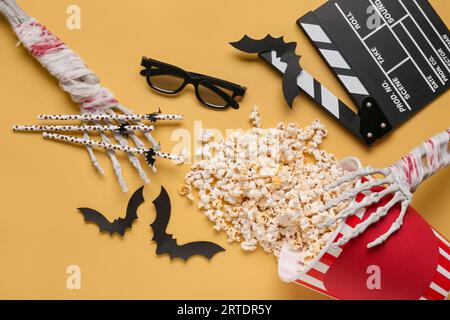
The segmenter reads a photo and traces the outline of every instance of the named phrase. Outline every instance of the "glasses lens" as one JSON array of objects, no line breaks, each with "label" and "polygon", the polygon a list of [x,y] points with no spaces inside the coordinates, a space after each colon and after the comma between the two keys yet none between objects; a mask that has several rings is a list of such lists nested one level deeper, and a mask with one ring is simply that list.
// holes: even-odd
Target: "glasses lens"
[{"label": "glasses lens", "polygon": [[216,108],[223,108],[227,106],[228,105],[228,101],[219,93],[214,90],[218,90],[218,88],[215,88],[210,84],[203,82],[201,82],[198,87],[198,93],[202,101],[209,106]]},{"label": "glasses lens", "polygon": [[152,86],[156,89],[162,92],[168,93],[172,93],[180,89],[184,83],[184,78],[177,75],[172,74],[168,74],[162,70],[158,69],[153,69],[149,71],[148,79]]}]

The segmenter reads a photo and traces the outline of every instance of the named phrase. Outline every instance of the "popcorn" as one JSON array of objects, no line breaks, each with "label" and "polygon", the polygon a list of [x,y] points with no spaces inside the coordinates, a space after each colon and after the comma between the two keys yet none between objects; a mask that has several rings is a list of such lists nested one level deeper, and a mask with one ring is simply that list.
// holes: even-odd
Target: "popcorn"
[{"label": "popcorn", "polygon": [[295,123],[288,124],[280,123],[274,128],[262,129],[258,108],[254,106],[250,118],[253,128],[245,132],[235,132],[224,140],[215,141],[208,130],[202,132],[200,139],[204,144],[202,154],[214,144],[215,155],[210,154],[198,163],[194,164],[185,178],[185,185],[180,188],[180,194],[193,200],[192,190],[198,190],[199,198],[198,207],[205,209],[205,214],[215,225],[216,230],[225,232],[229,242],[240,242],[243,250],[254,251],[259,245],[265,251],[278,256],[285,240],[291,249],[300,251],[300,263],[305,266],[317,256],[325,246],[331,234],[336,230],[337,224],[322,228],[324,223],[348,204],[344,202],[337,207],[320,213],[319,209],[327,200],[353,186],[349,185],[326,192],[325,187],[345,173],[338,168],[335,156],[318,148],[328,133],[325,127],[317,120],[304,129]]},{"label": "popcorn", "polygon": [[250,119],[253,126],[259,128],[261,125],[261,121],[259,113],[258,107],[255,105],[252,110],[251,114],[250,115]]}]

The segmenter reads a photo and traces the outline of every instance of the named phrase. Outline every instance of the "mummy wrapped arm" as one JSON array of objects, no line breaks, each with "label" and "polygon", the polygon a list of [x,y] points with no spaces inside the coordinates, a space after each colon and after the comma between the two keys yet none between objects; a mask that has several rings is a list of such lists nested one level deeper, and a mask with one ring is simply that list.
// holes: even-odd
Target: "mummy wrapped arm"
[{"label": "mummy wrapped arm", "polygon": [[118,107],[119,103],[112,93],[106,88],[101,86],[99,78],[86,65],[82,59],[57,37],[35,19],[27,15],[17,4],[15,0],[0,0],[0,11],[9,21],[21,44],[29,51],[31,55],[39,61],[43,67],[47,69],[58,81],[62,89],[70,95],[73,101],[79,104],[82,113],[94,113],[103,111],[107,109]]},{"label": "mummy wrapped arm", "polygon": [[[333,218],[326,222],[324,226],[331,225],[354,214],[360,209],[379,202],[385,196],[392,195],[391,200],[385,205],[380,207],[366,220],[357,225],[349,235],[341,238],[335,245],[339,246],[343,245],[366,230],[371,225],[387,215],[392,207],[399,203],[401,207],[399,215],[388,231],[368,244],[369,248],[380,245],[401,227],[405,215],[412,200],[413,193],[422,182],[433,175],[441,169],[450,165],[450,153],[449,148],[450,128],[428,140],[397,162],[389,167],[382,169],[368,167],[344,176],[328,187],[328,189],[335,188],[345,183],[354,182],[356,187],[331,200],[323,207],[322,211],[332,208],[343,201],[352,200],[357,195],[363,191],[366,195],[361,202],[353,201]],[[372,192],[372,188],[380,186],[386,187],[381,192]],[[362,183],[355,183],[365,176],[368,180]],[[381,174],[382,178],[376,179],[371,175]]]},{"label": "mummy wrapped arm", "polygon": [[[114,114],[118,112],[125,115],[133,115],[132,111],[122,106],[109,89],[102,86],[97,75],[89,69],[81,58],[56,36],[36,20],[23,11],[14,0],[0,0],[0,11],[10,23],[20,42],[44,68],[57,79],[62,90],[68,93],[73,101],[78,104],[82,115],[93,115]],[[113,164],[114,170],[123,191],[128,191],[122,175],[122,171],[114,150],[108,150],[107,152]],[[128,153],[128,158],[145,182],[149,182],[145,172],[136,156],[132,153]],[[92,146],[86,145],[92,163],[99,172],[104,173],[92,150]],[[150,143],[153,150],[159,150],[159,145],[149,131],[142,133]],[[128,141],[119,133],[114,135],[115,139],[123,146],[127,146]],[[132,133],[132,140],[141,147],[144,143]],[[110,143],[109,139],[102,131],[100,135],[104,143]],[[101,121],[88,121],[89,125],[102,125]],[[138,126],[142,124],[140,120],[136,120],[132,123]],[[84,138],[89,139],[89,133],[84,131]],[[110,121],[105,125],[113,125]],[[118,122],[123,125],[123,120]]]}]

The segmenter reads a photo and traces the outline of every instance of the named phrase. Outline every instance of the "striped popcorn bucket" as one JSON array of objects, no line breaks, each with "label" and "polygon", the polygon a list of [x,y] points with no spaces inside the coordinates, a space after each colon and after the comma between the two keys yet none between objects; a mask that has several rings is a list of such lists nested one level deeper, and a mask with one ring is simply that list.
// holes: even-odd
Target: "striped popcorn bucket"
[{"label": "striped popcorn bucket", "polygon": [[[336,299],[379,300],[445,300],[449,294],[450,288],[450,243],[424,220],[413,207],[409,207],[402,227],[382,245],[368,249],[367,244],[386,231],[398,216],[401,208],[397,205],[391,209],[386,217],[370,227],[362,234],[343,246],[335,247],[332,244],[351,232],[353,228],[366,219],[379,207],[391,200],[387,197],[377,204],[361,210],[341,223],[322,252],[302,271],[297,252],[290,250],[285,242],[280,255],[278,269],[280,278],[284,281],[302,285]],[[350,171],[355,170],[360,166],[359,159],[349,158],[341,162],[341,166]],[[365,195],[360,193],[355,201],[361,201]],[[383,188],[375,188],[371,191],[378,192]]]}]

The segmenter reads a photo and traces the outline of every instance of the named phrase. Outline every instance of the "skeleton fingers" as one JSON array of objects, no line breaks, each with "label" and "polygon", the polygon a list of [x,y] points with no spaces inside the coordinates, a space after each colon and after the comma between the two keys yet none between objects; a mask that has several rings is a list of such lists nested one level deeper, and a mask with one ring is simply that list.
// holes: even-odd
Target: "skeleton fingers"
[{"label": "skeleton fingers", "polygon": [[65,135],[44,132],[42,136],[46,139],[61,141],[70,143],[83,145],[87,145],[114,151],[114,150],[126,152],[132,154],[139,154],[145,156],[146,160],[149,165],[153,166],[155,161],[154,157],[162,158],[174,161],[177,163],[181,163],[184,160],[182,156],[173,154],[156,151],[152,149],[143,149],[135,147],[128,146],[127,144],[114,144],[109,141],[109,139],[104,139],[103,141],[99,141],[81,138],[74,137]]},{"label": "skeleton fingers", "polygon": [[[106,133],[110,132],[115,141],[123,148],[129,148],[127,139],[129,136],[139,150],[147,150],[143,142],[135,135],[135,131],[142,132],[144,137],[151,143],[153,151],[159,152],[160,147],[151,134],[153,127],[143,125],[142,120],[149,120],[153,123],[159,120],[182,120],[182,115],[164,115],[160,112],[147,115],[134,115],[131,111],[120,104],[111,91],[101,85],[99,77],[87,67],[84,61],[61,40],[44,26],[24,12],[14,0],[0,0],[0,12],[10,23],[20,42],[28,51],[58,82],[61,89],[70,95],[71,99],[79,105],[81,114],[65,116],[42,116],[42,120],[80,120],[87,125],[69,126],[30,126],[14,127],[15,131],[59,131],[73,131],[83,133],[83,137],[90,160],[99,173],[104,173],[92,149],[92,145],[86,142],[91,141],[89,133],[94,131],[99,133],[103,144],[110,146],[114,145]],[[115,154],[115,148],[106,148],[123,192],[127,189],[120,164]],[[145,182],[149,181],[139,161],[132,152],[127,151],[129,160]],[[116,120],[118,124],[111,122]],[[156,170],[152,163],[152,169]]]},{"label": "skeleton fingers", "polygon": [[[13,127],[13,132],[42,132],[45,139],[54,140],[83,145],[87,148],[90,159],[96,169],[103,174],[103,170],[97,160],[93,151],[93,147],[96,147],[105,149],[111,161],[120,186],[124,193],[128,191],[125,180],[123,176],[121,166],[115,152],[118,151],[126,152],[130,162],[137,171],[141,179],[146,183],[150,182],[145,171],[136,155],[140,154],[144,156],[147,163],[153,171],[156,171],[154,163],[156,157],[173,160],[177,164],[181,164],[184,160],[183,156],[164,153],[159,151],[159,144],[152,140],[151,141],[152,148],[147,148],[142,140],[138,137],[136,133],[148,134],[154,130],[154,125],[146,125],[141,121],[145,120],[153,122],[164,120],[179,120],[183,119],[183,115],[174,115],[162,114],[161,111],[149,115],[125,114],[118,114],[111,111],[107,114],[100,114],[92,115],[88,114],[76,115],[41,115],[38,119],[47,120],[81,120],[90,124],[72,125],[22,125]],[[55,132],[79,132],[83,133],[83,137],[78,137],[59,134]],[[101,141],[94,140],[90,138],[90,133],[98,133],[100,137]],[[129,137],[135,146],[130,146],[128,142]],[[112,138],[119,143],[115,145],[111,140]],[[136,124],[131,124],[126,121],[131,121]]]},{"label": "skeleton fingers", "polygon": [[[360,193],[364,193],[365,197],[359,202],[353,201],[333,218],[329,219],[323,226],[333,225],[337,221],[341,219],[345,219],[350,216],[356,214],[359,210],[377,203],[386,196],[393,196],[385,205],[378,208],[369,218],[358,225],[348,234],[335,243],[335,246],[342,246],[365,231],[369,226],[375,223],[388,214],[389,210],[393,208],[397,203],[401,203],[402,208],[401,213],[390,229],[384,234],[369,244],[369,248],[379,245],[385,241],[396,231],[400,228],[407,208],[411,202],[412,198],[412,194],[404,177],[395,167],[383,169],[364,168],[342,178],[339,183],[335,183],[329,187],[330,189],[337,187],[346,182],[353,181],[372,173],[380,173],[384,176],[380,179],[371,178],[367,181],[356,185],[356,187],[346,192],[335,199],[328,202],[321,210],[326,210],[336,206],[342,201],[353,198]],[[386,187],[378,192],[372,192],[373,187]]]},{"label": "skeleton fingers", "polygon": [[[354,188],[343,193],[334,199],[327,202],[320,211],[324,211],[334,207],[346,200],[352,199],[361,193],[366,196],[359,202],[353,201],[333,218],[331,218],[322,225],[323,229],[356,213],[360,210],[377,203],[383,198],[389,196],[393,197],[384,205],[380,207],[365,220],[358,225],[347,235],[333,245],[342,246],[365,231],[368,227],[387,215],[394,206],[400,203],[400,212],[397,218],[391,226],[389,230],[368,244],[367,248],[371,248],[379,245],[386,241],[391,235],[401,228],[402,223],[413,196],[412,194],[423,181],[433,175],[442,168],[450,166],[450,152],[449,146],[450,128],[428,140],[392,166],[382,169],[367,167],[346,175],[328,186],[328,191],[350,182],[356,182],[362,178],[367,177],[367,181],[355,184]],[[381,191],[377,192],[372,191],[374,187],[385,187]],[[377,179],[372,176],[376,174],[382,175],[382,178]]]}]

